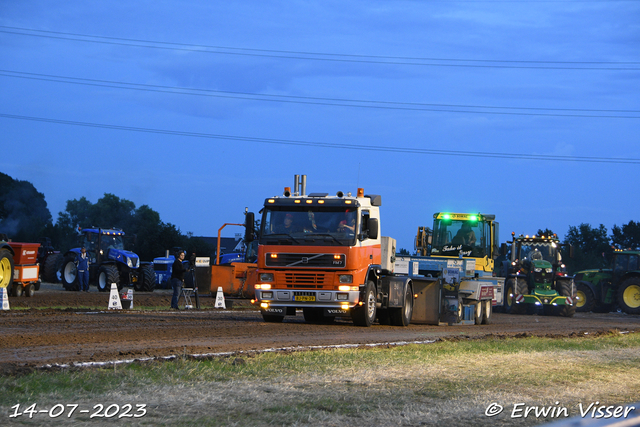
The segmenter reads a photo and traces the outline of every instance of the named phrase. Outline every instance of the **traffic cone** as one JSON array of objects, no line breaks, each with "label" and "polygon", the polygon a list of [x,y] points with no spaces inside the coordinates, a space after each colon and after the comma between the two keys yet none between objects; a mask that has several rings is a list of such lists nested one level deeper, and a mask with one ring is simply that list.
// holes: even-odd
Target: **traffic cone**
[{"label": "traffic cone", "polygon": [[122,307],[119,294],[118,293],[118,289],[116,283],[112,283],[110,293],[110,297],[108,309],[110,310],[113,309],[122,310]]},{"label": "traffic cone", "polygon": [[221,308],[226,309],[225,301],[222,289],[222,287],[218,287],[217,289],[216,300],[214,308]]},{"label": "traffic cone", "polygon": [[1,287],[2,291],[0,293],[0,305],[2,310],[10,310],[9,299],[8,300],[7,288],[5,287]]}]

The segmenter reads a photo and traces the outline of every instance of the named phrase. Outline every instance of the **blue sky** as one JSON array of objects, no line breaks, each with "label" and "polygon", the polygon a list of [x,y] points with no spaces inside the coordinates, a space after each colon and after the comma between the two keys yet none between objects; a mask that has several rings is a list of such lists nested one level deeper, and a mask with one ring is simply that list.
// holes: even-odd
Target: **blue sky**
[{"label": "blue sky", "polygon": [[292,185],[294,173],[308,175],[308,192],[364,191],[382,195],[382,233],[398,239],[398,246],[411,249],[418,226],[431,225],[434,211],[494,213],[500,223],[502,242],[513,232],[529,234],[548,227],[563,236],[572,224],[618,225],[639,219],[640,199],[634,184],[640,162],[640,1],[231,1],[0,1],[0,170],[16,179],[31,181],[44,194],[54,219],[68,200],[86,197],[94,203],[106,192],[158,210],[163,221],[175,224],[184,232],[213,236],[224,222],[242,222],[244,207],[257,212],[265,199]]}]

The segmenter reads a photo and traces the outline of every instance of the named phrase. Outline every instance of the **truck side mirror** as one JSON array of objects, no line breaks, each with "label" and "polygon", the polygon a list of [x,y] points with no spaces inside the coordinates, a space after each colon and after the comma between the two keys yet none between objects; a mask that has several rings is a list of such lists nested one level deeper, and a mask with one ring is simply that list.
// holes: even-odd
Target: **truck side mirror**
[{"label": "truck side mirror", "polygon": [[255,216],[253,212],[248,212],[245,217],[245,235],[244,237],[245,245],[247,245],[254,240],[254,232]]},{"label": "truck side mirror", "polygon": [[368,222],[368,233],[367,237],[370,239],[377,239],[378,237],[378,230],[379,226],[378,219],[376,218],[370,218]]}]

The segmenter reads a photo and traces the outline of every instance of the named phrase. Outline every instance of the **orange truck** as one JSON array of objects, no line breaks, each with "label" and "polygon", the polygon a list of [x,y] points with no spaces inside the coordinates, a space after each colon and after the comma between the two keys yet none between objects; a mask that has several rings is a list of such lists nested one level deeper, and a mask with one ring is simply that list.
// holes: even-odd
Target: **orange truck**
[{"label": "orange truck", "polygon": [[[380,217],[381,195],[366,195],[361,187],[355,195],[338,191],[334,197],[324,193],[306,194],[306,176],[295,175],[293,194],[290,187],[285,187],[283,194],[265,200],[258,237],[258,252],[255,282],[256,301],[266,322],[280,322],[288,315],[295,315],[297,310],[302,309],[305,321],[312,323],[330,323],[337,317],[350,317],[357,326],[370,326],[377,318],[379,323],[406,326],[411,322],[414,301],[412,277],[394,273],[395,251],[395,239],[380,236]],[[253,224],[247,221],[247,236],[254,236]]]}]

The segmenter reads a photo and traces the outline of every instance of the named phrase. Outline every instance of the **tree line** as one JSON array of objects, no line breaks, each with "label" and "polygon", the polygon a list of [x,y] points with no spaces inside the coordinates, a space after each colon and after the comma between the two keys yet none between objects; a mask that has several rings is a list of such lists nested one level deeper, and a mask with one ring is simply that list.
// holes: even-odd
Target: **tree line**
[{"label": "tree line", "polygon": [[43,193],[38,192],[31,182],[16,180],[5,174],[0,172],[0,232],[5,234],[14,241],[31,242],[39,242],[41,238],[49,238],[57,250],[65,251],[78,245],[79,228],[99,227],[104,228],[117,228],[125,231],[127,249],[134,251],[142,260],[149,261],[156,257],[164,255],[166,250],[175,247],[181,247],[189,253],[195,253],[199,256],[214,256],[216,248],[190,233],[183,234],[176,225],[162,221],[159,214],[147,205],[137,207],[133,202],[107,193],[94,204],[84,197],[67,201],[65,210],[59,213],[57,220],[54,224]]}]

